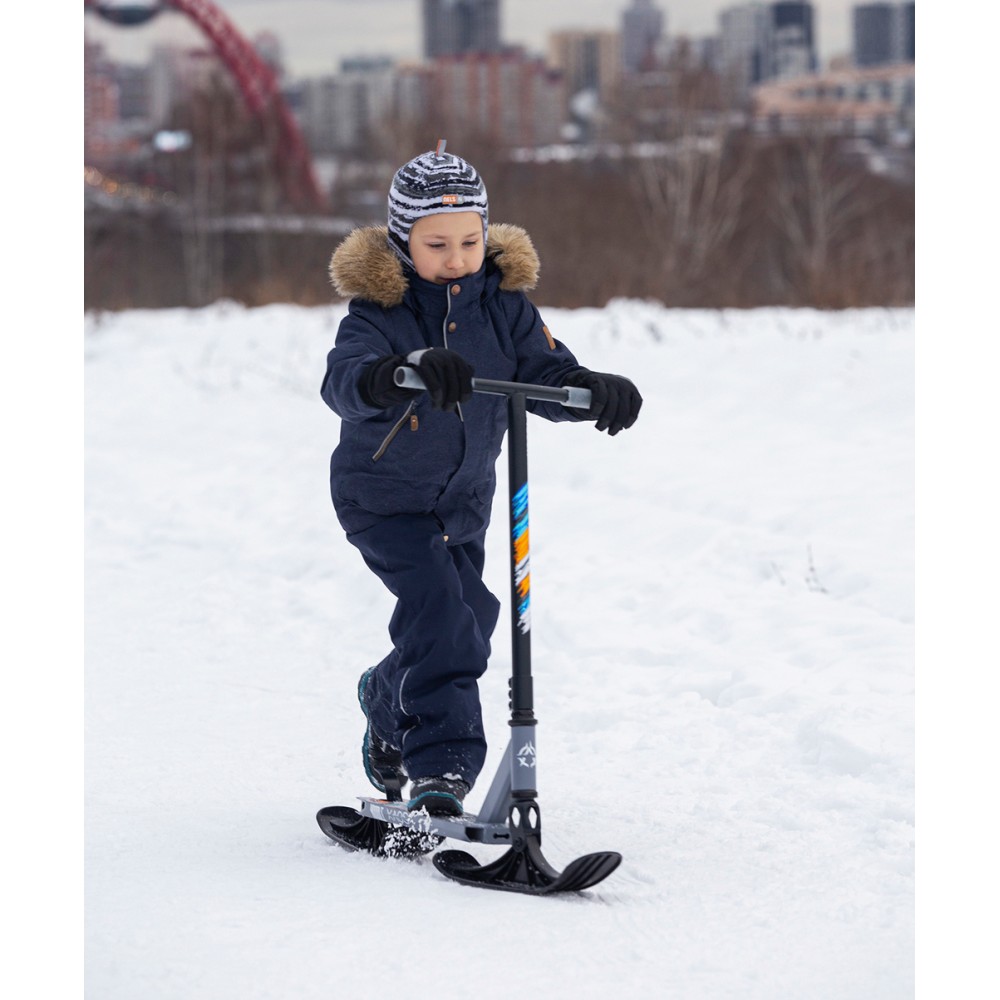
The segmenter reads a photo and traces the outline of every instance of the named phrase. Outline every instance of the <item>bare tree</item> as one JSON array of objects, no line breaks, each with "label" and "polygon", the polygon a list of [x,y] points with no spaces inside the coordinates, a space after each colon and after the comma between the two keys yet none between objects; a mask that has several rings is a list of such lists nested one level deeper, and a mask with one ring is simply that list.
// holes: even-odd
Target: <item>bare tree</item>
[{"label": "bare tree", "polygon": [[627,169],[637,198],[644,232],[650,249],[647,266],[659,297],[680,305],[703,299],[709,286],[715,282],[723,258],[732,270],[732,242],[740,223],[753,164],[750,158],[740,154],[740,124],[726,108],[721,79],[694,61],[690,49],[682,44],[661,75],[646,77],[644,83],[624,84],[612,113],[616,136],[630,153]]},{"label": "bare tree", "polygon": [[686,136],[672,142],[661,154],[642,156],[636,160],[634,174],[639,187],[644,209],[642,215],[651,246],[655,248],[659,264],[660,279],[674,298],[702,286],[730,242],[739,224],[741,208],[749,172],[749,162],[730,158],[728,136],[721,132],[709,137]]},{"label": "bare tree", "polygon": [[830,137],[813,130],[782,144],[781,169],[772,172],[768,204],[780,238],[785,248],[784,258],[788,263],[784,277],[792,297],[806,303],[823,305],[829,302],[836,255],[855,221],[866,209],[866,199],[862,198],[864,176],[860,170],[849,168],[837,154],[837,144]]}]

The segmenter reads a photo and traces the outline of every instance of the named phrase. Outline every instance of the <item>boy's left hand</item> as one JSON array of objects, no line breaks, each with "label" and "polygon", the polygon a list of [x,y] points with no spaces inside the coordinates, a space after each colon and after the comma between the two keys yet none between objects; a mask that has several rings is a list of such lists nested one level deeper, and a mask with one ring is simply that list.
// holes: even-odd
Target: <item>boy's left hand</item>
[{"label": "boy's left hand", "polygon": [[563,386],[575,386],[590,389],[592,396],[591,408],[587,411],[587,418],[596,420],[596,430],[601,431],[607,430],[610,436],[616,435],[620,430],[630,428],[637,419],[643,400],[636,386],[628,379],[622,376],[595,372],[582,368],[571,373],[563,382]]}]

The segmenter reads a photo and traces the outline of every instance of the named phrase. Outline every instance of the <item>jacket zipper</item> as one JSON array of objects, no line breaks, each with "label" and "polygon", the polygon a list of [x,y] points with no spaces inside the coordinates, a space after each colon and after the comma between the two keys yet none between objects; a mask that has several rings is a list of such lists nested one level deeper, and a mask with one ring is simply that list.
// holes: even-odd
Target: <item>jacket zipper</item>
[{"label": "jacket zipper", "polygon": [[[448,339],[448,324],[452,306],[451,289],[451,283],[449,282],[446,287],[447,301],[447,312],[442,324],[443,345],[447,349],[449,348]],[[462,411],[461,403],[456,403],[456,410],[461,422],[464,423],[464,415]]]},{"label": "jacket zipper", "polygon": [[[378,461],[383,455],[394,438],[407,420],[410,419],[416,404],[416,400],[412,400],[409,404],[400,419],[394,424],[376,452],[372,455],[372,461]],[[416,431],[417,427],[411,420],[411,429]]]}]

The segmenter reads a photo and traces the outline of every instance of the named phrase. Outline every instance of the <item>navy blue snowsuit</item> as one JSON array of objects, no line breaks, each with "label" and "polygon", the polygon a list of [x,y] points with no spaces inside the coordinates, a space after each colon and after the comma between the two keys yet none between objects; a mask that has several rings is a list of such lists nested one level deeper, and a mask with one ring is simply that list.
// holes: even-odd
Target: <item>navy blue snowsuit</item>
[{"label": "navy blue snowsuit", "polygon": [[[483,583],[484,541],[496,485],[495,469],[507,423],[506,400],[477,393],[455,413],[432,410],[427,394],[383,410],[365,403],[359,390],[363,370],[377,358],[432,347],[447,347],[462,354],[479,377],[559,386],[579,365],[571,351],[551,336],[523,289],[538,268],[528,235],[513,226],[491,226],[486,258],[480,271],[444,286],[428,282],[401,265],[382,241],[382,229],[356,230],[335,253],[330,269],[339,290],[355,296],[340,326],[321,389],[322,398],[341,418],[341,436],[331,460],[331,493],[340,523],[367,563],[398,600],[388,628],[394,649],[376,666],[365,695],[373,728],[400,750],[409,776],[458,775],[472,786],[483,765],[486,753],[477,682],[485,670],[500,604]],[[531,402],[529,408],[552,421],[580,419],[561,405]],[[378,276],[389,271],[388,284]]]}]

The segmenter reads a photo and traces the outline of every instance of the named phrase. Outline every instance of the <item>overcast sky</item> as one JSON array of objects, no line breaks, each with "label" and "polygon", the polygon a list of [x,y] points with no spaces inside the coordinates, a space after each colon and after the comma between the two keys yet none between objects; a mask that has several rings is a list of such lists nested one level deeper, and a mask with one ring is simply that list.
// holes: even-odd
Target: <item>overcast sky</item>
[{"label": "overcast sky", "polygon": [[[317,76],[337,71],[341,57],[353,55],[387,55],[399,59],[417,59],[421,56],[420,0],[215,0],[244,35],[251,36],[262,30],[272,30],[282,41],[286,69],[293,76]],[[621,13],[632,0],[502,0],[502,34],[504,41],[544,54],[549,31],[570,28],[619,28]],[[200,44],[200,36],[179,13],[165,12],[143,28],[116,28],[90,14],[85,21],[89,38],[105,43],[112,56],[125,61],[144,61],[151,46],[159,43]],[[739,4],[734,0],[656,0],[656,5],[666,14],[668,35],[704,36],[716,33],[718,11]],[[849,53],[851,8],[860,0],[814,0],[818,52],[823,65],[832,56]],[[127,0],[131,5],[145,0]],[[113,5],[123,0],[106,0]]]}]

